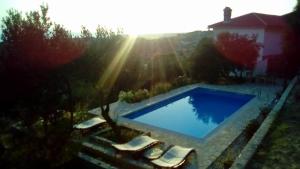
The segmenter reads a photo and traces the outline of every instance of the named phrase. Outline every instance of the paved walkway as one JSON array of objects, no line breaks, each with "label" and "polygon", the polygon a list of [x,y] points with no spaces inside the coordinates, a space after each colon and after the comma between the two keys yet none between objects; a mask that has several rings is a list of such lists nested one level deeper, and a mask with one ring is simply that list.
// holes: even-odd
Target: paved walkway
[{"label": "paved walkway", "polygon": [[263,141],[261,146],[256,153],[252,159],[246,169],[300,169],[300,106],[299,102],[295,101],[294,96],[296,92],[300,92],[300,84],[298,84],[293,90],[291,95],[288,100],[283,111],[279,115],[277,120],[275,121],[266,137]]}]

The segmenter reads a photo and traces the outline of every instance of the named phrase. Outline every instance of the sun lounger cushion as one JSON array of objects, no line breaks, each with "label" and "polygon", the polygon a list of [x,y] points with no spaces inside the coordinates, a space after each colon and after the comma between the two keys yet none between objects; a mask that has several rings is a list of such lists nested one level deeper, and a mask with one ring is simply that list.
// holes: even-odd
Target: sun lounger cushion
[{"label": "sun lounger cushion", "polygon": [[159,142],[159,141],[150,137],[145,135],[141,135],[141,136],[136,137],[130,141],[126,143],[122,144],[112,144],[112,146],[119,150],[124,151],[140,151],[146,148]]},{"label": "sun lounger cushion", "polygon": [[106,122],[105,120],[98,117],[95,117],[91,119],[78,124],[74,125],[74,128],[79,129],[88,129],[97,125],[99,125]]},{"label": "sun lounger cushion", "polygon": [[149,149],[144,152],[143,156],[148,159],[151,160],[159,158],[163,153],[163,150],[161,148],[157,147],[153,147]]},{"label": "sun lounger cushion", "polygon": [[152,160],[151,162],[156,165],[162,167],[166,167],[171,168],[180,166],[186,159],[185,159],[190,152],[194,150],[191,148],[186,148],[179,146],[173,146],[168,150],[158,159]]}]

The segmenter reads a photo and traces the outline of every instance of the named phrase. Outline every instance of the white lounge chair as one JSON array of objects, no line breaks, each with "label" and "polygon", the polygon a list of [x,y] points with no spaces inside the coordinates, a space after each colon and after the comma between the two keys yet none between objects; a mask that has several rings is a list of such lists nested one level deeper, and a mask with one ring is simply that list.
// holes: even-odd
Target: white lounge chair
[{"label": "white lounge chair", "polygon": [[112,146],[118,150],[122,151],[126,151],[137,152],[141,151],[159,142],[159,140],[154,139],[146,135],[141,135],[136,137],[130,141],[126,143],[122,144],[112,144]]},{"label": "white lounge chair", "polygon": [[73,126],[76,130],[77,129],[83,130],[92,128],[102,124],[106,122],[105,120],[98,117],[93,117],[95,118],[92,118],[86,121],[80,123]]},{"label": "white lounge chair", "polygon": [[154,146],[150,148],[143,153],[143,155],[146,159],[151,160],[153,160],[159,158],[163,153],[162,147]]},{"label": "white lounge chair", "polygon": [[186,157],[195,149],[189,148],[187,148],[179,146],[173,146],[165,152],[160,158],[150,161],[157,166],[165,168],[176,168],[183,164],[186,160]]}]

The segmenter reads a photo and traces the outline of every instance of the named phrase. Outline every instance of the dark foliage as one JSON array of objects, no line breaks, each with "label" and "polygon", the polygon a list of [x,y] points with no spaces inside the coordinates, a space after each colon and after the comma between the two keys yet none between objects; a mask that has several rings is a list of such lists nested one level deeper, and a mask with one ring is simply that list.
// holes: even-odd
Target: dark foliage
[{"label": "dark foliage", "polygon": [[284,16],[284,17],[286,21],[290,28],[286,30],[285,36],[285,40],[283,45],[284,49],[284,59],[286,61],[281,64],[285,68],[281,71],[285,71],[283,73],[285,77],[291,77],[295,75],[299,70],[300,66],[300,60],[299,56],[300,54],[299,50],[300,46],[300,11],[299,0],[295,8],[294,12],[288,14]]},{"label": "dark foliage", "polygon": [[[41,6],[41,11],[34,11],[27,13],[25,18],[20,12],[14,10],[10,10],[7,17],[2,19],[3,24],[2,27],[3,32],[1,37],[3,41],[3,47],[6,55],[2,55],[1,60],[3,64],[3,70],[1,73],[2,82],[0,87],[2,95],[0,102],[3,111],[9,112],[13,106],[15,109],[17,106],[22,107],[18,112],[22,112],[23,115],[28,114],[24,112],[30,112],[29,117],[34,119],[36,114],[45,118],[47,113],[50,116],[56,114],[56,111],[61,109],[61,105],[58,104],[63,96],[70,97],[71,92],[69,86],[68,79],[58,72],[59,68],[77,58],[81,52],[81,45],[78,41],[73,40],[71,34],[60,25],[51,22],[47,15],[48,6]],[[70,102],[66,102],[63,104],[70,104]]]},{"label": "dark foliage", "polygon": [[8,166],[13,166],[17,168],[45,168],[45,166],[54,167],[65,160],[68,155],[64,154],[71,144],[70,136],[72,129],[74,104],[71,87],[68,77],[62,71],[63,66],[70,63],[81,55],[83,48],[83,44],[72,37],[71,33],[66,30],[60,25],[51,22],[47,15],[48,10],[48,6],[41,6],[40,11],[34,11],[30,12],[25,15],[15,10],[8,11],[8,15],[2,19],[2,34],[1,38],[3,42],[1,45],[1,69],[0,73],[1,81],[0,87],[1,93],[0,102],[2,114],[10,117],[14,117],[14,120],[20,121],[23,134],[21,135],[17,132],[7,131],[7,133],[0,133],[10,135],[13,139],[12,144],[12,148],[6,148],[3,158]]},{"label": "dark foliage", "polygon": [[234,162],[233,160],[226,160],[223,164],[224,169],[229,169],[232,165]]},{"label": "dark foliage", "polygon": [[41,132],[39,128],[23,130],[14,129],[15,131],[10,129],[4,133],[0,133],[2,136],[1,143],[4,143],[5,147],[0,156],[1,168],[20,168],[24,169],[39,168],[56,168],[67,162],[72,159],[77,152],[79,150],[80,146],[70,140],[70,134],[68,131],[67,121],[62,121],[53,126],[49,127],[47,139],[40,134]]},{"label": "dark foliage", "polygon": [[199,81],[215,82],[221,77],[227,76],[232,66],[230,62],[224,58],[224,57],[218,50],[215,45],[213,41],[214,40],[209,38],[205,38],[201,40],[197,46],[196,49],[190,59],[191,65],[191,76],[195,79]]},{"label": "dark foliage", "polygon": [[245,130],[245,135],[248,140],[251,139],[251,138],[259,127],[260,125],[258,121],[254,119],[253,121],[252,119],[246,127]]}]

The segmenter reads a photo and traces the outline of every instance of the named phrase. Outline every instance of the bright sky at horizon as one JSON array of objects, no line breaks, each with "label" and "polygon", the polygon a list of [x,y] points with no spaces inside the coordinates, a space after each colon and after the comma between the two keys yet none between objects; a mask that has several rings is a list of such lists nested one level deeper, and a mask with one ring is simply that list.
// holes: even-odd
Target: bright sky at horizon
[{"label": "bright sky at horizon", "polygon": [[49,8],[49,15],[51,19],[57,23],[64,25],[68,29],[75,33],[79,33],[82,25],[86,26],[90,31],[94,32],[97,25],[99,25],[114,29],[122,27],[125,33],[134,34],[170,33],[187,32],[198,30],[207,30],[207,26],[223,20],[223,10],[226,5],[232,8],[232,17],[234,17],[253,12],[278,15],[282,15],[291,12],[296,4],[296,0],[220,0],[211,0],[207,1],[195,0],[83,0],[7,0],[0,0],[0,18],[7,16],[6,10],[13,8],[25,12],[32,10],[37,10],[42,3],[48,4]]}]

